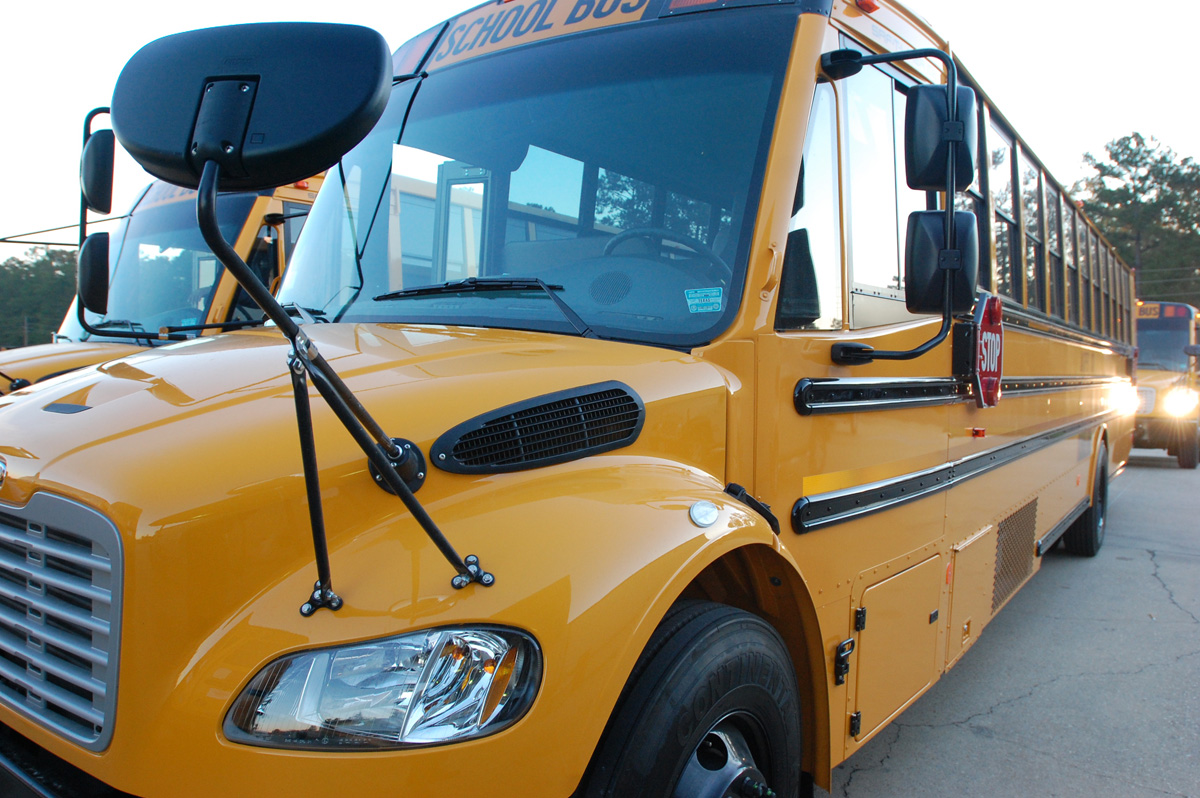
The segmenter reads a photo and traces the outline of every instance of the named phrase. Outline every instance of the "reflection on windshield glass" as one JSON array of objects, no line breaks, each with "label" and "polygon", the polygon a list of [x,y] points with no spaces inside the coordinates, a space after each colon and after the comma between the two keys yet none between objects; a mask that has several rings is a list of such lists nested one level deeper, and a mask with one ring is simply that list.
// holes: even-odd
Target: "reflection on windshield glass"
[{"label": "reflection on windshield glass", "polygon": [[317,199],[281,291],[281,301],[319,309],[336,321],[397,321],[506,327],[563,332],[574,330],[543,290],[424,293],[381,302],[374,299],[399,290],[466,279],[504,277],[542,280],[601,336],[675,345],[702,344],[726,326],[736,308],[779,82],[789,43],[788,26],[752,26],[741,16],[719,29],[686,21],[654,30],[595,36],[585,48],[572,41],[551,42],[456,66],[396,87],[384,118],[370,136],[343,160]]},{"label": "reflection on windshield glass", "polygon": [[[195,195],[193,191],[155,182],[110,241],[110,284],[107,315],[102,316],[88,312],[87,317],[92,326],[109,324],[113,329],[157,331],[160,327],[204,324],[223,268],[204,242],[196,223]],[[221,195],[218,200],[218,222],[227,240],[235,240],[248,216],[254,195]],[[87,338],[72,312],[65,321],[61,333],[75,340]]]}]

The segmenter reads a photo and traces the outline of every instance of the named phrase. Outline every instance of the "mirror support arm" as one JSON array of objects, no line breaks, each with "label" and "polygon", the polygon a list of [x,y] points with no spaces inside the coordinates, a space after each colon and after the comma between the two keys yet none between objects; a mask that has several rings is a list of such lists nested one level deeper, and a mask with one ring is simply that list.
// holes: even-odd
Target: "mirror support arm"
[{"label": "mirror support arm", "polygon": [[307,383],[296,369],[304,372],[378,472],[388,487],[399,496],[414,518],[457,573],[451,584],[458,590],[474,582],[487,586],[494,584],[494,576],[484,571],[474,556],[463,559],[424,509],[398,471],[406,459],[406,451],[385,433],[319,352],[315,346],[222,236],[215,213],[220,168],[215,161],[206,161],[197,193],[197,218],[202,235],[212,251],[293,345],[289,366],[295,388],[302,447],[305,461],[305,477],[313,523],[313,534],[320,579],[315,595],[326,590],[332,596],[324,606],[331,606],[335,597],[329,585],[328,556],[319,501],[319,483],[311,437],[311,415],[307,413]]},{"label": "mirror support arm", "polygon": [[910,360],[929,352],[948,336],[953,322],[953,271],[961,266],[961,254],[955,247],[954,201],[957,166],[957,141],[962,141],[963,133],[957,114],[957,70],[952,57],[948,53],[932,48],[926,48],[899,52],[849,57],[844,50],[822,55],[822,68],[835,79],[855,74],[862,66],[921,58],[933,58],[941,61],[946,69],[948,121],[943,128],[943,139],[951,144],[947,149],[947,174],[945,194],[945,246],[940,258],[944,276],[944,301],[941,327],[934,337],[914,349],[903,351],[876,351],[869,345],[855,342],[834,344],[831,349],[831,358],[837,365],[854,365],[868,363],[874,360]]}]

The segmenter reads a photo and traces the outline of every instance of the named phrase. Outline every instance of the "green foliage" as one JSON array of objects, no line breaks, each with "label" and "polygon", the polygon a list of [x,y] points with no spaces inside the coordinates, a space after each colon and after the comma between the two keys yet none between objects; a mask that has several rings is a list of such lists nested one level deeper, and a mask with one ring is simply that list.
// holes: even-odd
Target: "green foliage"
[{"label": "green foliage", "polygon": [[[76,254],[74,250],[37,247],[28,251],[24,256],[11,258],[0,264],[0,347],[11,348],[32,344],[49,343],[52,335],[58,328],[75,293]],[[28,341],[26,342],[26,319],[28,319]]]},{"label": "green foliage", "polygon": [[1085,154],[1085,162],[1096,172],[1075,186],[1076,192],[1084,196],[1084,208],[1125,260],[1137,269],[1138,298],[1180,301],[1200,306],[1200,165],[1191,158],[1180,158],[1169,148],[1152,138],[1147,139],[1136,132],[1106,144],[1104,159]]}]

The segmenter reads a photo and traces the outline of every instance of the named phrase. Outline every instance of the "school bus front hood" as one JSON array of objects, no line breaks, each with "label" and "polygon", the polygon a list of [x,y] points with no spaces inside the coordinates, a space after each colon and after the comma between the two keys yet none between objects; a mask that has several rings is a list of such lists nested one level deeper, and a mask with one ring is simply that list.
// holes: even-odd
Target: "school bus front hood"
[{"label": "school bus front hood", "polygon": [[[141,351],[145,347],[127,344],[99,342],[71,342],[28,346],[0,352],[0,372],[14,380],[23,379],[32,383],[91,365],[108,361]],[[8,381],[0,380],[0,394],[8,393]]]},{"label": "school bus front hood", "polygon": [[[413,441],[425,454],[442,433],[484,412],[566,389],[611,381],[621,382],[644,402],[644,427],[631,445],[582,459],[508,473],[471,475],[430,468],[417,497],[461,555],[475,554],[497,578],[493,587],[452,588],[453,570],[397,498],[380,489],[368,473],[366,458],[314,392],[310,390],[333,583],[346,606],[305,618],[298,612],[317,578],[284,339],[273,329],[218,336],[165,347],[99,366],[27,394],[0,398],[0,456],[7,464],[0,505],[10,515],[39,494],[63,497],[101,512],[119,529],[124,569],[117,722],[109,750],[98,760],[0,706],[0,720],[132,794],[170,794],[172,785],[135,764],[151,747],[174,767],[208,773],[230,772],[222,757],[236,757],[244,788],[258,771],[254,749],[220,743],[213,734],[238,691],[267,663],[290,652],[456,623],[495,623],[524,629],[539,641],[547,658],[546,685],[536,712],[498,747],[455,746],[405,760],[411,790],[436,773],[457,772],[460,757],[508,757],[549,745],[565,723],[597,737],[637,653],[673,595],[668,586],[692,578],[707,560],[700,552],[772,541],[767,525],[724,493],[725,419],[730,386],[721,370],[685,353],[636,345],[528,332],[416,326],[306,325],[316,345],[389,434]],[[701,499],[719,508],[718,523],[703,530],[689,520],[689,507]],[[300,789],[308,766],[329,767],[326,758],[290,768]],[[594,690],[570,687],[579,673],[590,673]]]}]

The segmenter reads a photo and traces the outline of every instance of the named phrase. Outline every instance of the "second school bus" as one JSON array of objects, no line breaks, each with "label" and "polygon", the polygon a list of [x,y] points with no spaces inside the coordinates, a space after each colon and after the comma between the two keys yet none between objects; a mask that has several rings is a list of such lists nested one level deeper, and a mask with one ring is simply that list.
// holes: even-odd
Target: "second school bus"
[{"label": "second school bus", "polygon": [[[972,116],[906,128],[905,107],[947,79],[939,36],[898,4],[872,2],[533,1],[479,5],[397,50],[377,125],[327,175],[280,291],[280,326],[167,346],[0,399],[0,588],[0,742],[4,766],[48,790],[138,795],[438,794],[479,788],[498,796],[797,795],[819,784],[960,659],[1061,538],[1070,553],[1094,556],[1103,541],[1108,482],[1124,468],[1131,442],[1131,274],[981,91]],[[914,245],[948,192],[908,189],[906,144],[930,141],[975,153],[975,170],[955,199],[958,248]],[[325,54],[299,26],[201,31],[146,47],[144,59],[173,58],[172,41],[213,48],[233,36],[242,65],[256,52],[310,54],[289,68],[301,75]],[[943,267],[968,295],[949,294],[955,325],[937,344],[944,323],[911,283]],[[389,437],[374,452],[344,416],[309,401],[308,378],[334,406],[370,414]],[[282,82],[207,75],[217,97],[270,96]],[[114,128],[173,108],[117,110],[145,60],[134,59],[114,96]],[[203,163],[201,215],[222,174],[219,153]],[[926,51],[891,63],[846,54]],[[336,402],[335,371],[362,407]],[[382,450],[407,465],[401,491]],[[978,259],[979,302],[966,271]]]},{"label": "second school bus", "polygon": [[1197,361],[1200,351],[1197,345],[1197,309],[1184,303],[1138,300],[1137,308],[1138,357],[1138,400],[1134,444],[1141,447],[1164,449],[1175,458],[1180,468],[1195,469],[1200,462],[1200,397],[1198,392]]},{"label": "second school bus", "polygon": [[[112,267],[105,314],[82,311],[73,300],[52,343],[18,348],[0,354],[0,395],[61,374],[137,352],[169,340],[215,332],[234,324],[261,318],[261,312],[203,244],[194,222],[195,193],[157,181],[147,186],[111,236],[109,248]],[[318,176],[257,194],[226,194],[220,198],[220,224],[234,240],[237,250],[268,283],[277,283],[322,179]],[[93,329],[84,329],[81,318]]]}]

